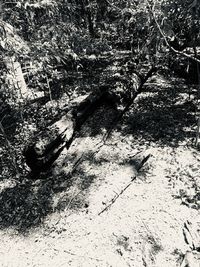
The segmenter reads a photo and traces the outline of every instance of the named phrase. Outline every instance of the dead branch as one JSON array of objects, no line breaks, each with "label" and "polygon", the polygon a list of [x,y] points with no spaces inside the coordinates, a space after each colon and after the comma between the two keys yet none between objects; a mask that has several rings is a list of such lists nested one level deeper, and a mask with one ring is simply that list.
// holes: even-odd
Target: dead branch
[{"label": "dead branch", "polygon": [[133,177],[132,178],[130,182],[121,190],[119,194],[118,194],[114,197],[112,198],[110,202],[103,210],[98,213],[98,215],[100,215],[109,209],[116,201],[130,186],[132,183],[137,177],[139,173],[139,172],[146,162],[147,162],[151,155],[149,153],[140,163],[137,169],[137,172],[135,176]]}]

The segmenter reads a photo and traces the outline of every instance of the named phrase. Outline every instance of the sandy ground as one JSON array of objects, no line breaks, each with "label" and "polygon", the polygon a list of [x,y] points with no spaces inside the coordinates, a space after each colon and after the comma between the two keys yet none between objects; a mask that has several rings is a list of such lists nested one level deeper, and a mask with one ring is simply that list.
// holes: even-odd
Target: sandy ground
[{"label": "sandy ground", "polygon": [[[180,181],[168,176],[171,169],[170,161],[178,161],[184,159],[185,169],[191,161],[198,169],[200,157],[183,147],[173,152],[173,149],[156,147],[150,150],[152,155],[147,167],[109,209],[100,215],[97,215],[113,197],[122,190],[135,174],[134,166],[130,163],[122,165],[110,160],[98,167],[89,171],[98,177],[87,190],[87,197],[84,197],[85,207],[71,211],[68,205],[63,210],[50,215],[45,219],[42,226],[32,231],[26,236],[16,235],[14,230],[1,232],[0,258],[1,266],[94,266],[167,266],[165,267],[180,266],[181,255],[190,250],[189,246],[185,243],[182,229],[185,221],[189,220],[195,223],[199,223],[199,211],[180,204],[182,199],[176,199],[180,191],[189,188],[185,185],[184,176]],[[118,147],[112,148],[117,150],[123,147],[123,141]],[[71,198],[77,197],[76,187]]]}]

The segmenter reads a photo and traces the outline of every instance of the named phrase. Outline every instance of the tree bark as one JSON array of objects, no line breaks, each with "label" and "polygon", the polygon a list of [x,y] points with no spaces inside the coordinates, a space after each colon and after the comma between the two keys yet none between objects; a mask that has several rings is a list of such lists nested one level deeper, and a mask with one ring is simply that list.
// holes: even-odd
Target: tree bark
[{"label": "tree bark", "polygon": [[28,89],[27,91],[27,86],[23,75],[20,63],[14,60],[14,58],[10,57],[6,57],[5,56],[4,61],[7,71],[7,73],[6,82],[10,92],[13,97],[14,100],[18,102],[24,101],[25,98],[26,100]]}]

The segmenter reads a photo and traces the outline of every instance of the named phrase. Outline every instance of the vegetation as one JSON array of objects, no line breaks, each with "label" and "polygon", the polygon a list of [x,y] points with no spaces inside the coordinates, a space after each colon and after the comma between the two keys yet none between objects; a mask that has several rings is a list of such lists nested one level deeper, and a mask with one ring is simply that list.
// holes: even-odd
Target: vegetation
[{"label": "vegetation", "polygon": [[[179,150],[182,145],[187,146],[189,150],[197,152],[199,148],[200,122],[200,3],[196,0],[160,0],[56,0],[11,0],[0,4],[0,108],[0,181],[12,181],[16,191],[11,195],[12,201],[7,204],[8,212],[13,220],[13,224],[8,220],[6,209],[0,208],[0,227],[14,226],[21,231],[37,225],[53,210],[49,199],[55,185],[60,186],[66,178],[71,179],[79,161],[83,162],[92,159],[102,146],[106,146],[108,140],[119,142],[129,137],[134,139],[134,144],[140,151],[156,146]],[[59,133],[48,130],[58,122],[61,123],[62,136],[58,154],[45,171],[37,172],[32,176],[23,152],[33,144],[45,140],[54,140]],[[22,203],[30,193],[32,178],[49,182],[47,190],[40,184],[38,190],[42,189],[30,205],[16,216],[11,205],[24,208],[24,204],[18,202],[18,198],[22,193]],[[94,146],[96,150],[91,155],[86,153],[82,156],[75,152],[63,152],[64,147],[70,148],[73,139],[76,147],[86,135],[100,142],[101,146]],[[188,207],[192,204],[199,210],[199,199],[200,185],[190,177],[188,184],[196,190],[191,197],[184,190],[178,195]],[[11,198],[5,184],[0,194],[0,202]],[[66,113],[79,118],[75,122],[72,120],[63,126],[62,121]],[[36,154],[41,163],[41,150],[48,155],[43,142]],[[187,176],[184,170],[172,170],[170,175]],[[64,142],[69,131],[68,124],[74,130],[69,134],[71,142]],[[90,186],[80,181],[79,187],[84,190]],[[152,68],[157,70],[152,77],[146,75]],[[95,99],[96,103],[85,111],[85,107]],[[68,165],[63,176],[63,165],[67,160]],[[93,100],[83,101],[89,94]],[[81,169],[83,176],[87,177],[87,171]],[[104,163],[100,159],[95,168]],[[28,212],[35,206],[35,213]],[[56,181],[54,185],[51,184],[52,178]],[[98,110],[93,107],[98,103]],[[84,123],[80,120],[84,117]]]}]

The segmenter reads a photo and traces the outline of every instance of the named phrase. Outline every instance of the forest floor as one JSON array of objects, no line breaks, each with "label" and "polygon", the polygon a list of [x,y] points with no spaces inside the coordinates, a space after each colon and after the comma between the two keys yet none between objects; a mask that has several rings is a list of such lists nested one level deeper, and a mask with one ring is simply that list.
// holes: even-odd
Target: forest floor
[{"label": "forest floor", "polygon": [[[187,266],[187,259],[192,267],[200,266],[200,254],[197,250],[200,245],[200,239],[190,235],[187,224],[198,234],[200,230],[200,219],[199,215],[200,203],[200,153],[194,146],[195,132],[195,112],[193,96],[194,90],[188,88],[181,79],[171,78],[166,78],[161,75],[157,75],[146,83],[145,91],[139,96],[131,109],[113,131],[107,143],[101,146],[103,135],[110,125],[113,119],[113,111],[106,107],[102,107],[87,123],[82,129],[78,137],[68,151],[64,150],[57,161],[52,172],[44,175],[43,179],[32,181],[27,180],[20,185],[8,180],[2,180],[0,186],[0,266],[7,267],[40,266],[73,267],[105,266],[166,267]],[[142,169],[137,173],[138,163],[144,155],[152,154]],[[99,214],[130,182],[132,183],[107,210]],[[69,177],[68,172],[76,164],[73,174]]]}]

